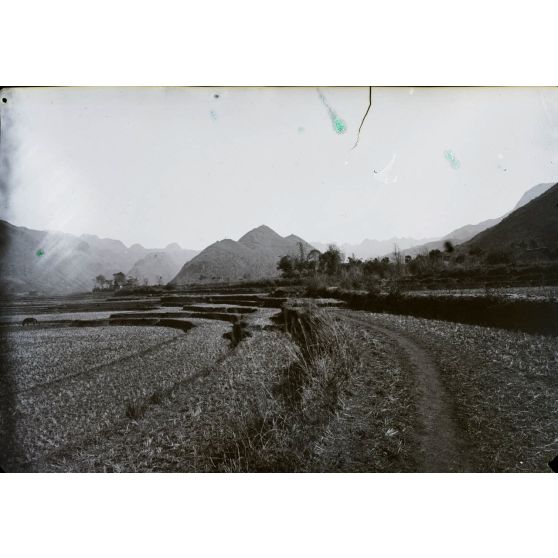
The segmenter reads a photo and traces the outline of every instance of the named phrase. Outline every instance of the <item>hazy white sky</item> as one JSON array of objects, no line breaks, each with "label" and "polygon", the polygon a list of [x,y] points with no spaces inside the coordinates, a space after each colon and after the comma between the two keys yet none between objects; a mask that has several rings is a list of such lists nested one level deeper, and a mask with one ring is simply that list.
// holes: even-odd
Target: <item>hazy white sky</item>
[{"label": "hazy white sky", "polygon": [[[79,234],[90,233],[159,248],[173,242],[196,250],[224,237],[236,239],[253,227],[265,223],[283,235],[295,233],[310,241],[359,242],[365,238],[385,239],[394,236],[432,237],[442,235],[457,227],[501,215],[512,208],[525,190],[541,182],[558,182],[558,88],[373,88],[373,101],[357,147],[353,149],[359,124],[368,104],[368,88],[211,88],[39,88],[3,90],[0,111],[2,122],[2,177],[10,193],[2,202],[2,217],[17,225]],[[347,127],[341,134],[333,128],[331,110]]]}]

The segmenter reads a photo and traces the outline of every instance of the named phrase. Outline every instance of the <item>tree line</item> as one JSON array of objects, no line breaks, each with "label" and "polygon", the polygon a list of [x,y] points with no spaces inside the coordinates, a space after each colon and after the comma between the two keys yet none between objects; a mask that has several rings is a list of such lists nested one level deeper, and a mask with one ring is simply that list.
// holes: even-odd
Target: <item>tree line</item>
[{"label": "tree line", "polygon": [[502,251],[485,252],[477,248],[456,250],[451,241],[446,241],[441,249],[424,250],[420,253],[413,256],[408,254],[403,255],[396,245],[391,255],[363,260],[352,255],[347,258],[339,248],[332,244],[322,253],[315,249],[307,252],[303,244],[298,243],[298,254],[284,255],[279,260],[277,266],[284,278],[298,278],[317,281],[321,280],[324,285],[340,285],[350,288],[369,288],[380,280],[389,280],[393,285],[405,277],[417,277],[435,275],[448,271],[463,270],[488,266],[509,266],[515,262],[509,253]]}]

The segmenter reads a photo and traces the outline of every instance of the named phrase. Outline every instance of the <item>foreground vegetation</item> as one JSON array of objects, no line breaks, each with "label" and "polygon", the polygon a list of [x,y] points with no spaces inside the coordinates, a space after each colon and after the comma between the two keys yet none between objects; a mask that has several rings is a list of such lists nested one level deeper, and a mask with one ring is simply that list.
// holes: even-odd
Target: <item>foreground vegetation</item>
[{"label": "foreground vegetation", "polygon": [[374,321],[412,336],[435,357],[445,388],[453,400],[457,422],[468,441],[469,456],[478,471],[503,472],[549,471],[547,463],[558,454],[558,338],[544,336],[402,316],[374,315]]},{"label": "foreground vegetation", "polygon": [[[4,378],[2,404],[3,417],[16,416],[12,434],[17,444],[10,455],[2,456],[4,465],[10,461],[15,469],[45,458],[51,452],[67,445],[71,446],[90,436],[95,435],[120,423],[130,407],[140,407],[155,394],[169,389],[198,370],[213,363],[227,346],[220,336],[229,328],[217,321],[196,328],[191,334],[165,328],[111,326],[76,328],[55,328],[8,331],[3,347]],[[2,423],[1,435],[5,438],[7,425]]]},{"label": "foreground vegetation", "polygon": [[[558,357],[557,338],[433,320],[316,306],[286,295],[291,286],[283,285],[267,298],[259,292],[196,295],[168,295],[145,306],[145,315],[182,314],[183,297],[196,312],[190,331],[146,326],[131,306],[143,307],[144,301],[116,301],[113,305],[127,309],[110,325],[74,327],[65,323],[71,316],[67,302],[59,302],[65,313],[56,314],[55,306],[44,306],[38,317],[50,320],[28,329],[11,322],[3,327],[5,368],[2,406],[11,423],[18,452],[12,452],[11,470],[61,471],[421,471],[421,416],[416,394],[422,380],[421,370],[409,365],[397,336],[385,335],[386,327],[416,341],[433,359],[452,406],[453,419],[467,445],[467,471],[542,471],[552,454],[557,454],[556,404]],[[85,305],[94,314],[98,303],[71,304],[82,316]],[[401,295],[363,295],[367,299],[401,300]],[[239,318],[224,309],[246,312]],[[217,311],[219,319],[204,319]],[[64,318],[57,327],[54,317]]]},{"label": "foreground vegetation", "polygon": [[301,245],[298,256],[285,256],[277,263],[285,280],[298,280],[308,296],[321,297],[333,296],[347,302],[351,308],[376,312],[384,312],[512,329],[535,333],[558,335],[558,299],[557,294],[558,264],[547,261],[524,263],[492,253],[485,254],[474,249],[467,255],[462,247],[455,248],[447,241],[444,252],[437,249],[413,257],[409,255],[403,257],[396,247],[391,258],[373,259],[365,261],[350,256],[345,262],[345,255],[332,244],[326,252],[305,254]]},{"label": "foreground vegetation", "polygon": [[[106,363],[94,374],[81,374],[59,384],[55,393],[46,382],[55,377],[63,380],[62,369],[55,375],[56,363],[51,361],[49,377],[32,376],[39,384],[21,393],[29,403],[20,409],[18,432],[27,456],[19,470],[56,471],[259,471],[411,470],[413,399],[404,373],[392,357],[383,358],[378,339],[338,319],[328,311],[308,308],[282,313],[274,330],[258,330],[234,344],[219,333],[195,328],[186,334],[169,331],[169,353],[153,339],[153,348],[147,355],[127,357],[114,368],[108,350]],[[214,344],[214,351],[200,343],[204,338]],[[86,328],[99,334],[105,328]],[[127,328],[140,334],[144,328]],[[208,326],[231,328],[217,323]],[[162,358],[172,353],[172,361]],[[67,329],[67,336],[77,330]],[[115,334],[121,329],[112,325]],[[196,348],[204,351],[196,356]]]}]

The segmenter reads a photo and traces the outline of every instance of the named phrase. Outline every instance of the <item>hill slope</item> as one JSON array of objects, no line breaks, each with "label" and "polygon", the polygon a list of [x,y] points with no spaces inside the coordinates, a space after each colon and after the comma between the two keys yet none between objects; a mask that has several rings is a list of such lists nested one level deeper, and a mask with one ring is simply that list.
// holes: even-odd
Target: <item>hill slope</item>
[{"label": "hill slope", "polygon": [[558,260],[558,184],[556,184],[542,194],[515,210],[494,227],[480,233],[463,245],[463,249],[474,250],[481,250],[486,253],[491,252],[509,252],[518,260]]},{"label": "hill slope", "polygon": [[294,235],[282,237],[268,227],[263,225],[248,232],[237,241],[227,239],[219,241],[209,246],[190,261],[185,264],[170,284],[183,285],[195,283],[205,283],[261,279],[274,277],[278,276],[277,263],[281,256],[289,254],[298,254],[300,242],[306,253],[312,250],[312,246],[302,239]]},{"label": "hill slope", "polygon": [[551,183],[543,183],[535,186],[526,191],[517,203],[513,210],[500,217],[486,220],[476,224],[469,224],[454,230],[438,240],[415,246],[409,249],[405,249],[401,250],[402,255],[408,255],[415,256],[426,251],[437,249],[444,250],[444,242],[449,241],[455,245],[463,244],[482,232],[491,228],[497,225],[515,210],[525,205],[545,192],[554,185]]},{"label": "hill slope", "polygon": [[514,208],[515,210],[525,205],[551,188],[555,183],[541,183],[531,188],[525,192],[518,202]]}]

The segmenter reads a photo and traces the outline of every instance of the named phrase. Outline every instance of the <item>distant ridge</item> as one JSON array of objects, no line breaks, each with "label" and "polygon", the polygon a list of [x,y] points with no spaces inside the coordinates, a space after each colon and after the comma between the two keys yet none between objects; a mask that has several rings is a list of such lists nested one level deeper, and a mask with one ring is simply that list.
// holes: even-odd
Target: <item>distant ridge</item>
[{"label": "distant ridge", "polygon": [[149,267],[149,261],[139,263],[150,254],[157,253],[166,254],[161,260],[161,271],[156,275],[164,275],[167,282],[187,260],[194,256],[197,252],[192,250],[183,250],[177,245],[171,245],[164,249],[147,249],[137,243],[128,248],[119,240],[100,238],[95,235],[84,234],[78,237],[67,233],[34,230],[13,225],[0,219],[0,280],[2,289],[8,293],[23,293],[31,291],[46,294],[63,294],[89,291],[93,288],[96,275],[103,275],[108,279],[112,279],[112,274],[117,272],[142,271],[145,277],[153,278],[156,265]]},{"label": "distant ridge", "polygon": [[415,246],[409,249],[405,249],[401,250],[402,255],[410,255],[414,256],[423,252],[436,249],[443,250],[445,242],[449,241],[455,245],[463,244],[473,238],[480,233],[497,225],[501,222],[514,211],[527,204],[541,195],[552,187],[555,183],[541,183],[527,190],[522,196],[515,206],[513,210],[500,217],[483,221],[473,225],[466,225],[455,230],[449,233],[440,239],[428,243]]},{"label": "distant ridge", "polygon": [[177,273],[183,264],[178,262],[170,255],[164,251],[152,252],[135,262],[132,268],[128,271],[127,275],[136,278],[141,286],[146,282],[150,285],[165,284],[169,282]]},{"label": "distant ridge", "polygon": [[[407,249],[433,241],[438,240],[437,238],[426,238],[418,239],[407,237],[394,237],[384,240],[366,239],[358,244],[345,243],[338,246],[346,256],[353,256],[365,260],[383,256],[393,251],[395,244],[400,251]],[[315,243],[312,244],[318,249],[322,251],[326,251],[329,244],[325,243]]]},{"label": "distant ridge", "polygon": [[280,256],[298,254],[300,242],[307,253],[315,248],[296,235],[282,237],[267,225],[262,225],[244,234],[238,241],[226,239],[214,243],[206,248],[195,257],[184,265],[171,284],[182,285],[197,283],[210,283],[231,281],[254,280],[279,276],[277,264]]},{"label": "distant ridge", "polygon": [[531,188],[525,192],[518,202],[514,208],[515,210],[525,205],[537,197],[541,195],[551,188],[556,183],[541,183]]}]

